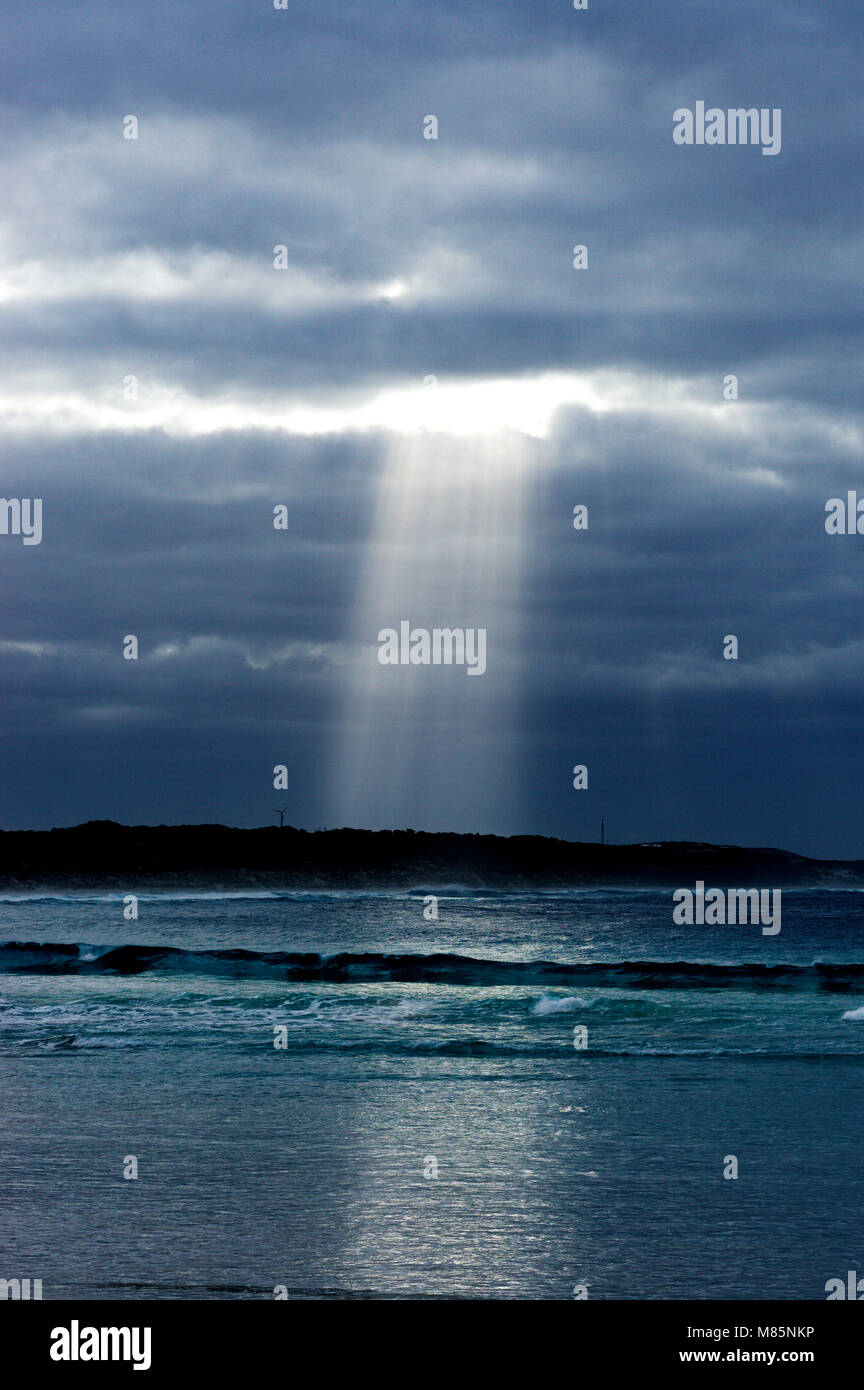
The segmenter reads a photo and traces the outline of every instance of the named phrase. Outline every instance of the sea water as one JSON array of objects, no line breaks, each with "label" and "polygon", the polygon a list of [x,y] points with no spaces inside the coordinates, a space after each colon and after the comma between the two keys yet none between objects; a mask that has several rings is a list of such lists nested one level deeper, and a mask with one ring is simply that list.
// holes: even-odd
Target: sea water
[{"label": "sea water", "polygon": [[[864,1264],[862,1130],[864,1063],[864,894],[848,891],[783,891],[783,932],[769,939],[756,927],[677,926],[668,890],[496,894],[420,884],[411,893],[141,894],[137,920],[124,920],[122,893],[7,895],[0,900],[0,1067],[2,1071],[0,1278],[42,1279],[44,1298],[218,1298],[823,1299],[827,1280]],[[423,906],[434,892],[439,917],[427,921]]]}]

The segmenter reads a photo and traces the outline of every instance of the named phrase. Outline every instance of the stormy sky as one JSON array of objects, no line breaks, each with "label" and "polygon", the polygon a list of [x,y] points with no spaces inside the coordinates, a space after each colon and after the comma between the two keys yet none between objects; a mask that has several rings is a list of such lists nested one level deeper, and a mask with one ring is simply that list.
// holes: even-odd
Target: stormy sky
[{"label": "stormy sky", "polygon": [[[615,842],[690,839],[782,847],[827,857],[862,857],[862,536],[825,534],[825,502],[864,486],[862,454],[862,12],[854,0],[654,3],[534,0],[273,5],[272,0],[93,0],[84,7],[31,0],[3,5],[0,280],[3,497],[43,499],[42,543],[1,534],[2,828],[41,828],[84,821],[274,823],[277,806],[295,826],[351,824],[598,838],[601,815]],[[487,629],[488,671],[474,680],[458,667],[389,668],[378,663],[378,630],[402,621]],[[673,112],[696,105],[782,109],[782,149],[674,144]],[[588,766],[588,790],[572,788],[574,765]],[[723,659],[726,635],[738,636],[739,660]],[[588,268],[573,269],[573,246],[587,246]],[[571,524],[577,504],[588,506],[587,531]],[[139,639],[138,661],[122,657],[128,634]],[[287,767],[287,789],[273,790],[274,766]]]}]

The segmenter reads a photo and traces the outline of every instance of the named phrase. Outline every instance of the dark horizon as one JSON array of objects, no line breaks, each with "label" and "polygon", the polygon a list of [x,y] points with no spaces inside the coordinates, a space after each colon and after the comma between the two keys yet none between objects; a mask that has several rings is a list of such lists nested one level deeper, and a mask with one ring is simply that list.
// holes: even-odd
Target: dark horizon
[{"label": "dark horizon", "polygon": [[149,886],[156,889],[181,885],[193,888],[242,887],[387,888],[452,887],[542,890],[560,887],[684,887],[700,878],[716,884],[864,888],[864,860],[819,860],[780,849],[679,841],[615,844],[537,836],[502,836],[405,830],[318,829],[309,831],[288,826],[228,827],[223,825],[125,826],[115,822],[96,821],[48,831],[0,831],[0,883],[23,889],[54,883],[80,887]]},{"label": "dark horizon", "polygon": [[310,827],[285,821],[283,825],[264,822],[244,825],[221,821],[163,821],[126,822],[108,818],[93,817],[67,825],[25,826],[0,826],[0,835],[31,834],[48,834],[80,830],[90,827],[118,827],[125,830],[190,829],[198,830],[215,829],[242,832],[281,830],[302,834],[412,835],[438,837],[504,839],[534,839],[580,845],[621,848],[680,845],[690,845],[717,848],[762,851],[832,862],[864,862],[864,856],[829,856],[814,855],[770,841],[750,844],[743,841],[716,841],[679,837],[624,840],[610,839],[607,825],[605,839],[582,838],[528,831],[500,832],[481,830],[459,830],[413,826],[320,825]]}]

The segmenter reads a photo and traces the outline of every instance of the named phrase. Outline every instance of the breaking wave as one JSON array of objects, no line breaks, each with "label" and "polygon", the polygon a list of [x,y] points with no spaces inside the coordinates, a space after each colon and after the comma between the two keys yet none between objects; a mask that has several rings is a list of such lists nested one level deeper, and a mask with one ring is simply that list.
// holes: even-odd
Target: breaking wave
[{"label": "breaking wave", "polygon": [[479,958],[458,954],[431,954],[260,952],[242,949],[188,950],[174,947],[130,944],[104,947],[87,943],[0,942],[0,974],[135,975],[147,972],[300,981],[349,982],[371,981],[472,986],[583,986],[638,989],[737,988],[821,989],[842,992],[864,985],[864,964],[816,962],[809,965],[688,961],[601,961],[570,963]]}]

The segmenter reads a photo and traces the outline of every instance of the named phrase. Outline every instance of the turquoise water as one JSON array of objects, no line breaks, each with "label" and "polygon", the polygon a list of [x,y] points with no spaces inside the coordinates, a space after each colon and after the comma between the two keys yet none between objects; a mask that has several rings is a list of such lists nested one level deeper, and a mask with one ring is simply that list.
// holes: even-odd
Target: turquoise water
[{"label": "turquoise water", "polygon": [[[425,920],[422,884],[410,895],[141,896],[136,920],[124,920],[122,895],[69,895],[0,901],[0,1066],[3,1072],[0,1262],[7,1277],[43,1278],[44,1297],[272,1298],[278,1285],[292,1298],[570,1298],[578,1284],[593,1298],[821,1298],[828,1279],[864,1264],[859,1228],[862,1071],[864,1064],[864,894],[784,891],[782,932],[769,938],[757,927],[677,927],[668,892],[473,895],[439,888],[437,920]],[[122,1177],[129,1156],[137,1158],[138,1179]],[[723,1179],[730,1155],[738,1161],[738,1179]]]}]

